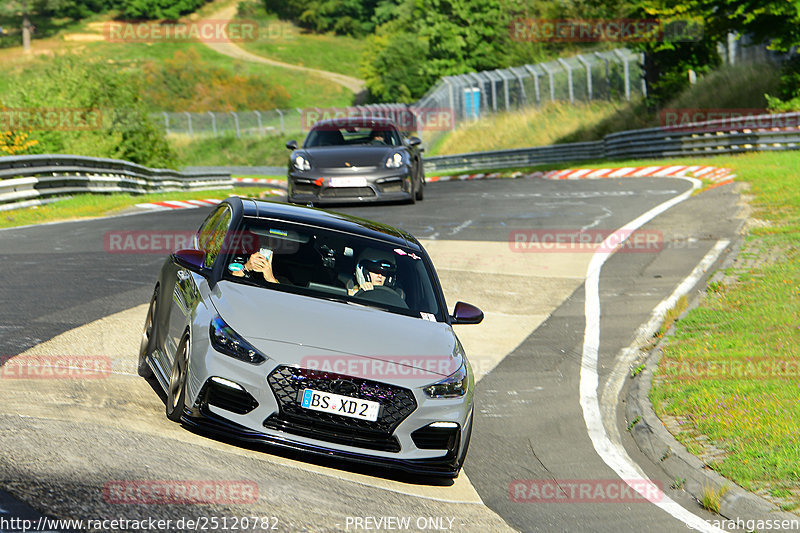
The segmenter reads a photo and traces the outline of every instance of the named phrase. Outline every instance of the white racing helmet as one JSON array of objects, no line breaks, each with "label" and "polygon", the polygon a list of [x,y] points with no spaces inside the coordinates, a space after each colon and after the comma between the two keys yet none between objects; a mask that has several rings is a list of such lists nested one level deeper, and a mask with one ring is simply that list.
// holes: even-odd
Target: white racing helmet
[{"label": "white racing helmet", "polygon": [[384,286],[394,288],[396,281],[396,265],[394,256],[391,253],[372,249],[368,249],[362,253],[356,267],[357,271],[360,273],[364,280],[370,281],[369,272],[374,272],[382,274],[386,277],[386,281],[384,282]]}]

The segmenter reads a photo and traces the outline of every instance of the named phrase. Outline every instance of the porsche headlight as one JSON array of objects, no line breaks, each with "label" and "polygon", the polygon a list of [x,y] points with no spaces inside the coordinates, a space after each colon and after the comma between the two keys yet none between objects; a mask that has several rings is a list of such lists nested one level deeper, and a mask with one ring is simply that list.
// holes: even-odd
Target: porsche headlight
[{"label": "porsche headlight", "polygon": [[298,154],[293,157],[293,166],[298,170],[302,171],[306,171],[311,169],[311,165],[309,160],[308,160],[303,156]]},{"label": "porsche headlight", "polygon": [[426,394],[432,398],[454,398],[464,396],[469,389],[470,379],[470,370],[468,369],[466,359],[464,361],[459,369],[454,373],[446,378],[423,389]]},{"label": "porsche headlight", "polygon": [[239,360],[253,364],[260,364],[267,359],[260,352],[240,336],[218,316],[211,321],[210,330],[210,337],[211,343],[215,350]]},{"label": "porsche headlight", "polygon": [[406,155],[401,152],[396,152],[386,160],[385,166],[389,168],[398,168],[406,164]]}]

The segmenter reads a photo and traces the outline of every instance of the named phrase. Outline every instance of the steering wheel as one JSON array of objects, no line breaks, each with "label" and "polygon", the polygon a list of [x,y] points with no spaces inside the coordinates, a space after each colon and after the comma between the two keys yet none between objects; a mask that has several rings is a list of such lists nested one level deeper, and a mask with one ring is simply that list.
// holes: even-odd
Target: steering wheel
[{"label": "steering wheel", "polygon": [[392,288],[383,286],[374,286],[372,290],[367,290],[359,289],[354,295],[354,297],[374,302],[379,304],[383,304],[401,308],[408,309],[408,306],[403,298]]}]

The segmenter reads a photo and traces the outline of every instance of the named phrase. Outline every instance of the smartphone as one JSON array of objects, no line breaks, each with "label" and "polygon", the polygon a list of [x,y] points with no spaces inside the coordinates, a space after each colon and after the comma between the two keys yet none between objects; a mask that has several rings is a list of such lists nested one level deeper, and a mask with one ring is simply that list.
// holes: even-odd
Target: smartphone
[{"label": "smartphone", "polygon": [[273,252],[272,250],[268,248],[263,247],[259,249],[259,253],[264,256],[267,260],[269,262],[270,262],[272,258]]}]

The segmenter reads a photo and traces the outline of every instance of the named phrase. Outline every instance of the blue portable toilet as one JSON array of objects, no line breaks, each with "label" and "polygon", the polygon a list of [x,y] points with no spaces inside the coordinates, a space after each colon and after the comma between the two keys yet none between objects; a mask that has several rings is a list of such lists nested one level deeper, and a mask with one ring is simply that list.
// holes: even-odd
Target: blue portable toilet
[{"label": "blue portable toilet", "polygon": [[481,92],[479,88],[472,87],[464,89],[464,109],[465,119],[478,119],[480,115],[480,100]]}]

